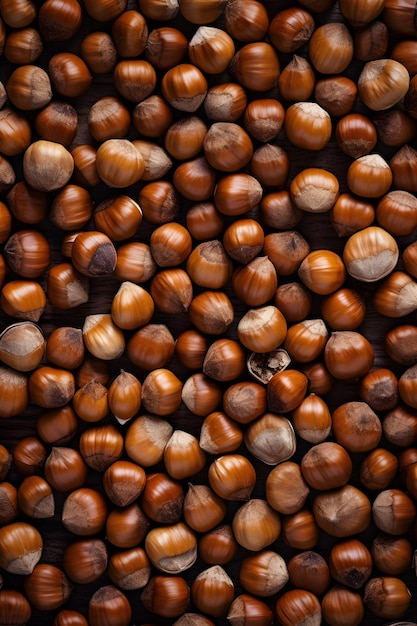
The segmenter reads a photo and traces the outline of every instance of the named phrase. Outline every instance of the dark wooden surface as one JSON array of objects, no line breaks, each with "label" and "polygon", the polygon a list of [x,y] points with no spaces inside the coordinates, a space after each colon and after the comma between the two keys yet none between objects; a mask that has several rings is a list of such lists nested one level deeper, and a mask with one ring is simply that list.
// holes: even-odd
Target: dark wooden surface
[{"label": "dark wooden surface", "polygon": [[[88,303],[68,312],[57,311],[49,303],[39,323],[47,337],[56,326],[67,325],[82,327],[86,314],[109,312],[112,299],[119,283],[115,278],[91,280],[91,295]],[[388,366],[399,376],[403,370],[389,359],[384,350],[384,338],[387,330],[397,324],[416,321],[415,313],[399,320],[383,318],[376,313],[372,304],[372,296],[376,285],[362,284],[348,277],[345,284],[358,290],[365,298],[367,311],[366,318],[359,330],[371,341],[375,351],[374,367]],[[333,136],[327,147],[315,155],[295,148],[289,143],[282,130],[276,142],[288,152],[290,159],[289,181],[302,169],[313,164],[330,170],[339,178],[341,192],[347,191],[346,172],[351,161],[337,146]],[[53,518],[34,522],[46,539],[41,562],[62,565],[63,548],[75,539],[61,525],[62,504],[65,496],[56,494],[56,513]],[[326,248],[341,253],[346,239],[336,237],[328,214],[305,214],[298,228],[308,241],[312,249]],[[100,97],[106,95],[117,95],[111,75],[95,76],[90,88],[82,97],[71,100],[79,115],[79,129],[73,145],[95,142],[89,136],[86,121],[90,106]],[[0,441],[10,449],[24,436],[36,434],[36,420],[41,410],[31,404],[23,415],[0,422]],[[88,600],[98,587],[109,582],[106,576],[92,585],[75,585],[66,607],[86,612]],[[337,382],[330,394],[325,398],[332,410],[342,402],[358,399],[358,381]],[[133,609],[132,624],[167,624],[173,622],[146,613],[139,599],[140,591],[126,592]],[[198,436],[202,420],[182,406],[170,419],[176,428],[182,428]],[[111,30],[111,24],[94,22],[86,14],[81,30],[65,47],[76,53],[84,36],[94,30]],[[48,219],[37,227],[48,237],[53,249],[52,265],[62,261],[60,247],[63,234],[53,227]],[[175,337],[190,324],[186,314],[182,316],[167,316],[155,311],[154,320],[166,323]],[[417,585],[415,571],[410,567],[404,578],[412,593],[412,602],[405,618],[417,619]],[[257,482],[253,496],[265,498],[264,481],[271,468],[251,457],[257,472]],[[226,335],[236,339],[236,324],[247,308],[233,294],[228,285],[226,290],[235,307],[235,321]],[[236,559],[225,568],[235,583],[237,596],[241,591],[238,578],[239,564],[245,553],[242,548]],[[30,624],[34,626],[52,624],[55,612],[43,612],[34,610]],[[119,361],[110,363],[111,377],[117,375],[121,367],[140,375],[124,355]],[[321,533],[318,545],[314,549],[327,557],[335,539]],[[38,62],[45,68],[51,55],[63,48],[63,44],[48,44]],[[281,537],[271,547],[288,559],[297,552],[287,547]],[[4,573],[4,587],[22,589],[23,578]],[[351,483],[362,489],[358,476],[360,463],[364,455],[352,455],[354,467]],[[168,25],[180,27],[189,36],[197,29],[180,16]],[[95,203],[105,198],[110,192],[103,183],[91,190]],[[206,565],[199,559],[194,566],[182,575],[190,582]],[[317,24],[341,18],[336,5],[330,13],[316,16]],[[144,221],[135,239],[148,242],[152,227]],[[388,622],[366,611],[363,624],[377,626]],[[369,547],[378,530],[372,525],[360,537]],[[88,485],[101,489],[101,475],[91,470],[88,477]],[[293,460],[299,461],[308,448],[308,444],[299,439]],[[183,380],[190,374],[173,359],[169,365]],[[0,78],[4,83],[11,69],[4,59],[0,59]],[[374,150],[389,159],[395,151],[379,143]],[[358,77],[362,64],[353,60],[348,72],[354,79]],[[18,179],[22,177],[21,156],[11,159]],[[231,520],[240,503],[230,502],[228,506],[227,521]],[[18,485],[22,478],[13,467],[7,479]],[[191,480],[196,483],[207,482],[207,462],[205,470]],[[315,295],[312,316],[320,315],[320,297]],[[0,311],[0,330],[13,321]],[[178,221],[183,222],[190,203],[184,200]],[[141,182],[124,191],[136,199]],[[415,238],[414,234],[399,240],[400,251]],[[278,10],[277,3],[271,1],[264,2],[272,16]],[[87,425],[80,423],[79,433],[71,445],[76,445],[79,435]],[[365,111],[358,99],[353,111]],[[211,78],[212,83],[227,79],[227,75]],[[132,127],[128,137],[133,139],[139,136]],[[290,58],[280,54],[282,68]],[[286,1],[279,3],[279,9],[294,4]],[[129,0],[128,8],[137,8],[136,2]],[[226,624],[226,618],[216,619],[216,624]],[[376,494],[364,490],[372,501]],[[295,276],[281,279],[280,283],[295,279]],[[276,96],[276,89],[267,94],[256,95]],[[14,231],[23,225],[14,223]],[[403,487],[397,478],[393,484]],[[306,504],[312,503],[313,491]],[[276,597],[267,601],[273,606]],[[243,445],[240,452],[248,454]],[[178,118],[183,114],[173,111]],[[157,25],[149,23],[150,30]],[[380,443],[392,449],[385,441]]]}]

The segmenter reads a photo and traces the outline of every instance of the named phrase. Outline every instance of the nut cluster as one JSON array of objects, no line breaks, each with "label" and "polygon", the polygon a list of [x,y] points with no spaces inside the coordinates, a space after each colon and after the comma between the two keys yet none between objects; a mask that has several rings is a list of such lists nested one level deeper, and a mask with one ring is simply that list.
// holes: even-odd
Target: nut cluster
[{"label": "nut cluster", "polygon": [[417,38],[414,3],[406,0],[305,0],[280,2],[253,0],[0,0],[0,575],[0,625],[51,624],[55,626],[218,625],[349,626],[406,619],[417,615],[417,588],[413,557],[417,540]]}]

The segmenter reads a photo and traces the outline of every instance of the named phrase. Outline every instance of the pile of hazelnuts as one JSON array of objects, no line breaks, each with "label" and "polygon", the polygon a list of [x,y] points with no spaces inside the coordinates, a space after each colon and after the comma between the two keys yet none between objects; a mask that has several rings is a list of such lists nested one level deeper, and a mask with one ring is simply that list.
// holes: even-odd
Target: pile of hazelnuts
[{"label": "pile of hazelnuts", "polygon": [[0,624],[70,626],[270,626],[352,626],[414,623],[417,606],[415,560],[417,532],[417,32],[415,2],[399,0],[267,0],[0,0]]}]

